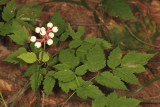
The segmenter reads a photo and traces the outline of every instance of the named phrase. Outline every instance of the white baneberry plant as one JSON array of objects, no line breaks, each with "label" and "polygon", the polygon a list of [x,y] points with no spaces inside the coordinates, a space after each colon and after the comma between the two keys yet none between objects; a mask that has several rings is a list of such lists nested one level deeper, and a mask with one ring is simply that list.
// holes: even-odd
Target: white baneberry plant
[{"label": "white baneberry plant", "polygon": [[[11,26],[12,30],[7,33],[2,33],[9,36],[10,38],[19,45],[24,46],[28,48],[21,47],[4,59],[4,61],[16,64],[20,63],[23,67],[24,62],[30,64],[23,76],[24,77],[28,76],[34,94],[39,90],[44,90],[44,91],[48,97],[52,91],[57,80],[59,86],[67,95],[71,91],[75,94],[84,100],[88,98],[92,99],[92,107],[136,107],[140,102],[140,100],[123,97],[119,97],[115,90],[128,90],[124,82],[132,84],[139,85],[138,79],[136,77],[135,73],[140,73],[146,71],[144,67],[147,64],[148,60],[154,56],[154,54],[138,53],[134,51],[130,52],[123,56],[122,50],[118,47],[114,48],[111,52],[108,51],[112,48],[109,42],[100,38],[93,37],[87,36],[82,40],[81,38],[84,33],[83,27],[78,27],[76,33],[72,28],[70,24],[66,23],[58,13],[56,10],[50,21],[47,25],[47,29],[44,27],[37,27],[34,29],[33,25],[28,24],[30,23],[21,20],[27,17],[22,17],[26,11],[31,11],[30,8],[25,8],[9,13],[10,7],[16,8],[15,4],[13,0],[12,0],[7,4],[5,3],[6,6],[2,14],[4,22],[0,22],[0,26]],[[60,51],[53,55],[49,55],[45,50],[45,44],[49,45],[51,49],[53,47],[50,45],[56,45],[57,42],[62,42],[66,40],[70,43],[65,49],[60,49]],[[23,28],[28,26],[33,32],[35,31],[38,35],[30,37],[29,33],[24,30]],[[113,92],[109,93],[106,93],[98,87],[101,86],[112,89]],[[90,79],[89,78],[83,79],[88,73],[95,75]],[[31,19],[36,17],[31,14],[29,15],[25,15]],[[106,55],[105,51],[110,53]],[[27,47],[29,42],[31,45]],[[14,19],[15,15],[18,18]],[[43,88],[38,87],[42,85]],[[5,9],[8,9],[7,13]],[[8,23],[11,21],[13,23]],[[62,106],[64,106],[65,102],[64,103]],[[1,31],[0,35],[2,35]]]}]

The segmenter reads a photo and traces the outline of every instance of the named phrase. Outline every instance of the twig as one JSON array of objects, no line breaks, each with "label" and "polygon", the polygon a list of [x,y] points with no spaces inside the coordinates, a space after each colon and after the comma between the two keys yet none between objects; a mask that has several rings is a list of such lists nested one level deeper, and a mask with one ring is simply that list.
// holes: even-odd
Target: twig
[{"label": "twig", "polygon": [[125,24],[126,29],[127,29],[131,36],[137,40],[138,41],[146,45],[157,48],[160,48],[160,46],[153,45],[146,42],[140,39],[132,32],[128,26],[128,25]]}]

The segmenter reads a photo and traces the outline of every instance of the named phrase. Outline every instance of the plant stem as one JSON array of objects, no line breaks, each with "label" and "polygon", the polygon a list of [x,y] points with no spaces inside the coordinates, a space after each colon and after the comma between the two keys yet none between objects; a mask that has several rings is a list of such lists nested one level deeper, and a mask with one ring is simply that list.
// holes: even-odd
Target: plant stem
[{"label": "plant stem", "polygon": [[5,106],[6,107],[7,107],[6,103],[0,90],[0,95]]},{"label": "plant stem", "polygon": [[61,107],[63,107],[68,101],[76,92],[77,91],[74,91],[63,104]]}]

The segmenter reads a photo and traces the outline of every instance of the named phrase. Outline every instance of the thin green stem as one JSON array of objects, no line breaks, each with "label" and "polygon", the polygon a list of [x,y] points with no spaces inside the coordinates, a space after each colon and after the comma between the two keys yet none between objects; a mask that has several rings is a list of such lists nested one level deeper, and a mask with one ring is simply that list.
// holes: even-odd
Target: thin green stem
[{"label": "thin green stem", "polygon": [[16,97],[10,107],[13,107],[15,103],[17,98],[18,98],[21,93],[25,88],[30,80],[28,80],[18,93]]},{"label": "thin green stem", "polygon": [[5,106],[6,107],[7,107],[6,103],[0,90],[0,95]]},{"label": "thin green stem", "polygon": [[129,98],[133,96],[134,94],[138,92],[145,87],[154,82],[160,79],[160,77],[157,77],[153,79],[148,81],[135,90],[130,94],[127,96]]},{"label": "thin green stem", "polygon": [[76,92],[77,91],[74,91],[63,104],[61,107],[63,107],[68,101]]}]

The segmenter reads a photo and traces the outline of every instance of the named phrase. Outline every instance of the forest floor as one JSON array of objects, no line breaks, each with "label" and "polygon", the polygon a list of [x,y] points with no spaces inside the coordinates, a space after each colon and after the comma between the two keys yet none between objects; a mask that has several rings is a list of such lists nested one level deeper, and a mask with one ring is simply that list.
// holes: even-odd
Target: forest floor
[{"label": "forest floor", "polygon": [[[40,17],[41,23],[40,21],[39,25],[43,25],[48,22],[50,18],[53,15],[55,8],[61,16],[76,29],[78,25],[79,26],[83,26],[85,28],[85,32],[84,36],[90,35],[91,36],[102,37],[102,36],[94,19],[93,12],[86,9],[85,7],[74,4],[61,2],[54,2],[50,3],[46,3],[41,5],[44,6],[42,13]],[[4,71],[0,73],[0,90],[4,96],[3,96],[5,100],[8,104],[14,101],[15,97],[19,90],[23,88],[24,85],[28,78],[22,78],[23,73],[24,73],[28,66],[29,65],[23,65],[25,66],[21,67],[17,65],[11,64],[1,61],[0,62],[0,71]],[[160,107],[160,80],[158,80],[147,86],[138,92],[134,95],[133,94],[133,98],[141,99],[147,101],[142,104],[139,105],[139,107]],[[140,84],[143,84],[152,79],[156,77],[160,76],[160,54],[159,49],[155,49],[157,52],[156,56],[149,61],[149,62],[146,66],[147,72],[141,73],[143,74],[138,75],[138,77]],[[71,93],[70,92],[68,96],[62,91],[57,88],[58,89],[54,89],[54,93],[52,92],[50,96],[47,98],[46,97],[42,91],[40,97],[38,100],[43,101],[45,106],[43,107],[56,107],[57,104],[62,104],[68,97]],[[33,95],[32,91],[29,85],[28,87],[24,89],[22,94],[17,100],[15,107],[20,107],[20,105],[23,105],[29,107],[37,107],[37,99],[36,95]],[[149,5],[149,7],[145,7],[143,6],[147,6],[145,4],[142,6],[144,11],[141,12],[146,12],[148,8],[150,11],[150,17],[156,22],[159,27],[159,32],[160,30],[160,18],[160,14],[157,14],[158,12],[160,13],[160,1],[156,0],[153,0]],[[9,40],[9,44],[8,41],[2,42],[4,43],[0,43],[0,60],[4,59],[6,57],[11,53],[20,47]],[[65,106],[66,107],[90,107],[91,103],[90,99],[86,100],[83,100],[78,97],[74,96],[73,96]],[[23,5],[24,4],[28,4],[34,2],[46,2],[49,0],[16,0],[16,3],[19,4]],[[93,8],[102,0],[86,0],[88,4],[91,8]],[[53,46],[53,47],[47,49],[47,51],[51,54],[52,54],[58,51],[63,46],[59,46],[57,47]],[[99,11],[98,16],[104,18],[102,19],[106,22],[104,23],[109,23],[109,19],[105,14],[103,11]],[[124,92],[124,95],[127,95],[140,86],[132,85],[129,86],[130,91],[128,91]],[[160,46],[160,32],[153,44],[159,46]],[[108,33],[107,29],[104,29],[105,33]],[[119,92],[120,93],[121,92],[117,90],[117,92]]]}]

